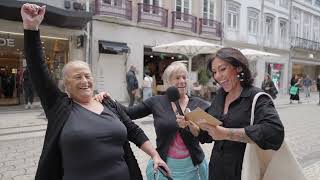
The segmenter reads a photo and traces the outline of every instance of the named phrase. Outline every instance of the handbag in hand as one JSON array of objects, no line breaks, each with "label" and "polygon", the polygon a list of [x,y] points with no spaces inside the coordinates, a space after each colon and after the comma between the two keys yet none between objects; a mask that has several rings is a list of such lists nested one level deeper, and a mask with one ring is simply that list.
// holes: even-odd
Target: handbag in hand
[{"label": "handbag in hand", "polygon": [[[278,151],[270,150],[264,150],[259,147],[255,144],[251,144],[247,143],[244,155],[243,163],[242,165],[241,180],[306,180],[301,168],[294,156],[289,147],[284,140],[282,145]],[[268,93],[260,92],[255,95],[252,104],[250,125],[253,125],[254,119],[254,112],[256,103],[260,95],[266,95],[272,99]]]}]

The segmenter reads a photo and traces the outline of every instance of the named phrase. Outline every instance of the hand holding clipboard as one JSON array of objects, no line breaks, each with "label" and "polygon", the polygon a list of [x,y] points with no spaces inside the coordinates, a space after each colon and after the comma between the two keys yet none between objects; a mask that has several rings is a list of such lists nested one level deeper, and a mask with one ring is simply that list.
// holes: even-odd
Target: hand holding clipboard
[{"label": "hand holding clipboard", "polygon": [[196,125],[199,126],[199,123],[197,123],[201,120],[205,120],[208,124],[213,126],[217,126],[222,124],[222,122],[217,119],[204,111],[200,108],[199,107],[194,110],[190,112],[186,113],[185,112],[185,116],[186,120],[190,121],[191,123]]}]

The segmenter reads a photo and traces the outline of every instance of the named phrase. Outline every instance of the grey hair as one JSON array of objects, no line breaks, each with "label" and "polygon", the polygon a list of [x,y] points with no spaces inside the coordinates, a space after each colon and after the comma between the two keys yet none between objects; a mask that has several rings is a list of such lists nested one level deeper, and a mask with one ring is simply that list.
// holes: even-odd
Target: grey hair
[{"label": "grey hair", "polygon": [[188,76],[188,71],[186,65],[183,63],[175,61],[176,62],[172,62],[165,70],[162,77],[164,84],[165,85],[167,86],[170,85],[170,81],[173,74],[175,74],[179,72],[183,72],[184,73]]},{"label": "grey hair", "polygon": [[62,79],[65,80],[68,75],[67,75],[70,68],[71,67],[76,65],[79,66],[84,66],[89,68],[90,70],[89,64],[83,61],[79,60],[73,60],[75,61],[71,61],[64,65],[63,69],[62,70]]}]

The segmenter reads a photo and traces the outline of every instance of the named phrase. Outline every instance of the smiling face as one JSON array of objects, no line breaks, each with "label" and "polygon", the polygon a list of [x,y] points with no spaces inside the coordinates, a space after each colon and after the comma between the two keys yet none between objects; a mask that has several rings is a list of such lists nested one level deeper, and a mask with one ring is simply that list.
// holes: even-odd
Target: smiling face
[{"label": "smiling face", "polygon": [[229,63],[216,57],[212,62],[212,67],[211,67],[214,79],[219,83],[224,90],[224,91],[229,92],[240,88],[240,82],[237,76],[238,74],[241,70],[241,68],[237,68],[233,66]]},{"label": "smiling face", "polygon": [[67,69],[65,73],[65,77],[64,84],[66,88],[66,90],[71,98],[76,101],[82,103],[86,103],[90,101],[93,95],[93,79],[92,74],[88,66],[87,66],[83,64],[71,64]]},{"label": "smiling face", "polygon": [[180,94],[180,98],[182,94],[183,95],[187,94],[187,73],[183,71],[176,71],[175,73],[174,71],[170,77],[169,84],[172,86],[174,86],[178,88]]}]

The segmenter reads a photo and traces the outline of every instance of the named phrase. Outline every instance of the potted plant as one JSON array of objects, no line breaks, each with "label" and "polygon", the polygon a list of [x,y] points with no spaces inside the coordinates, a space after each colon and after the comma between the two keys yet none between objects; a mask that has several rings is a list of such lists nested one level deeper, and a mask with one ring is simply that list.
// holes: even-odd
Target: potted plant
[{"label": "potted plant", "polygon": [[200,68],[198,71],[198,80],[199,84],[203,87],[202,88],[200,92],[201,96],[205,98],[208,95],[209,91],[208,93],[208,88],[207,83],[209,82],[210,78],[210,73],[205,69],[207,68]]}]

